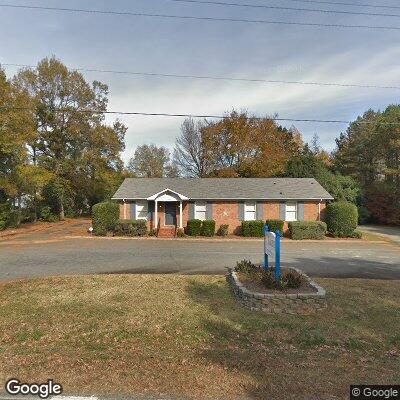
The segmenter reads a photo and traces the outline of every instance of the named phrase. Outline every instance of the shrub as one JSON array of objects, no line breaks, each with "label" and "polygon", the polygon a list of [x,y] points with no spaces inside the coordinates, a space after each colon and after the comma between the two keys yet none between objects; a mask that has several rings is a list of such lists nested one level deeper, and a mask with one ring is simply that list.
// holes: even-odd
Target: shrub
[{"label": "shrub", "polygon": [[227,224],[223,224],[219,227],[218,234],[220,236],[227,236],[229,231],[229,225]]},{"label": "shrub", "polygon": [[244,259],[238,262],[237,263],[235,269],[236,272],[241,273],[248,275],[254,275],[260,272],[261,268],[258,266],[254,264],[249,260]]},{"label": "shrub", "polygon": [[118,236],[145,236],[147,233],[147,225],[145,220],[119,220],[116,224],[114,229],[114,233]]},{"label": "shrub", "polygon": [[193,220],[188,220],[187,225],[187,232],[189,236],[199,236],[201,233],[202,221],[197,219],[191,219]]},{"label": "shrub", "polygon": [[357,230],[353,230],[355,231],[353,232],[351,237],[354,238],[361,239],[363,235],[361,231]]},{"label": "shrub", "polygon": [[178,229],[177,232],[177,236],[178,238],[182,238],[185,237],[185,234],[183,229]]},{"label": "shrub", "polygon": [[268,289],[272,289],[283,290],[291,288],[295,289],[301,287],[304,282],[304,278],[301,274],[294,270],[282,271],[281,278],[278,282],[275,278],[275,268],[271,267],[267,271],[263,269],[261,273],[261,283]]},{"label": "shrub", "polygon": [[296,221],[294,222],[289,222],[289,229],[290,237],[295,240],[310,239],[316,239],[320,240],[324,239],[327,231],[327,225],[325,222],[317,221]]},{"label": "shrub", "polygon": [[334,237],[351,237],[354,231],[357,227],[358,219],[358,214],[357,207],[353,204],[348,202],[342,201],[338,201],[340,202],[335,202],[328,205],[326,211],[326,218],[328,230]]},{"label": "shrub", "polygon": [[151,228],[148,234],[148,236],[157,236],[157,230],[153,228],[152,230]]},{"label": "shrub", "polygon": [[50,206],[45,206],[41,208],[40,213],[40,218],[44,221],[49,222],[53,222],[57,221],[57,216],[54,215]]},{"label": "shrub", "polygon": [[211,237],[215,235],[215,227],[216,223],[215,220],[206,220],[202,222],[201,231],[201,235],[204,236]]},{"label": "shrub", "polygon": [[371,215],[368,209],[364,206],[359,206],[358,209],[358,223],[361,225],[365,224],[369,222],[371,218]]},{"label": "shrub", "polygon": [[283,285],[287,288],[297,288],[301,287],[302,283],[303,283],[304,279],[301,274],[294,270],[288,270],[290,271],[284,273],[281,278]]},{"label": "shrub", "polygon": [[283,233],[284,221],[282,220],[267,220],[266,223],[268,226],[270,231],[273,232],[280,231],[278,232]]},{"label": "shrub", "polygon": [[0,230],[4,230],[8,225],[11,213],[11,208],[9,204],[7,203],[3,203],[1,204],[0,205]]},{"label": "shrub", "polygon": [[99,236],[105,236],[109,232],[113,232],[115,228],[119,218],[119,204],[109,201],[105,202],[96,204],[92,207],[92,219],[93,231],[94,235]]},{"label": "shrub", "polygon": [[20,225],[22,221],[23,216],[21,211],[17,210],[12,210],[10,213],[8,224],[8,226],[12,227],[13,228],[18,228]]},{"label": "shrub", "polygon": [[264,235],[264,222],[259,220],[255,220],[257,221],[242,221],[242,235],[246,237],[263,237]]}]

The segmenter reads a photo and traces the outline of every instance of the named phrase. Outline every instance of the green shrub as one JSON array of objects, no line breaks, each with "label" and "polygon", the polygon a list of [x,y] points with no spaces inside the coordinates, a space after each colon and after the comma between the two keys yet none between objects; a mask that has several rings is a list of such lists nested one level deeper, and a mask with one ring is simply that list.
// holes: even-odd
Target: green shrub
[{"label": "green shrub", "polygon": [[269,231],[274,232],[278,231],[281,233],[283,233],[284,221],[282,220],[267,220],[266,223],[268,225]]},{"label": "green shrub", "polygon": [[223,224],[219,227],[218,234],[220,236],[227,236],[229,232],[229,225],[227,224]]},{"label": "green shrub", "polygon": [[119,218],[119,204],[109,201],[105,202],[96,204],[92,207],[92,217],[93,231],[94,235],[99,236],[105,236],[109,232],[114,232],[117,223]]},{"label": "green shrub", "polygon": [[8,225],[10,218],[11,212],[11,208],[9,204],[7,203],[1,203],[0,206],[0,230],[4,230]]},{"label": "green shrub", "polygon": [[238,262],[237,263],[235,269],[236,272],[245,274],[251,276],[259,273],[261,269],[260,267],[254,264],[249,260],[244,259]]},{"label": "green shrub", "polygon": [[303,283],[304,279],[301,274],[294,270],[289,270],[282,275],[281,279],[283,283],[283,285],[287,288],[300,288]]},{"label": "green shrub", "polygon": [[187,232],[189,236],[200,236],[202,228],[202,221],[197,219],[191,219],[193,220],[188,220],[187,225]]},{"label": "green shrub", "polygon": [[147,233],[147,224],[145,220],[119,220],[116,224],[114,229],[114,233],[118,236],[145,236]]},{"label": "green shrub", "polygon": [[351,238],[352,236],[352,238],[361,239],[363,235],[362,232],[356,229],[352,234]]},{"label": "green shrub", "polygon": [[289,289],[293,289],[300,288],[304,282],[304,278],[301,274],[294,270],[283,271],[281,274],[281,278],[278,282],[275,278],[275,268],[271,266],[267,271],[263,269],[261,272],[261,276],[260,280],[263,285],[268,289],[284,290]]},{"label": "green shrub", "polygon": [[201,235],[204,236],[211,237],[215,235],[215,227],[216,223],[215,220],[206,220],[202,222],[201,231]]},{"label": "green shrub", "polygon": [[185,237],[185,233],[183,229],[178,229],[177,232],[177,236],[178,238],[182,238]]},{"label": "green shrub", "polygon": [[368,209],[364,206],[359,206],[358,209],[358,223],[361,225],[365,224],[369,222],[371,218],[371,215]]},{"label": "green shrub", "polygon": [[148,236],[155,237],[153,236],[157,236],[157,230],[153,228],[152,230],[151,228],[148,234]]},{"label": "green shrub", "polygon": [[242,235],[246,237],[263,237],[264,235],[264,222],[259,220],[255,220],[257,221],[242,221]]},{"label": "green shrub", "polygon": [[23,216],[21,211],[17,210],[12,210],[9,217],[8,226],[14,228],[18,228],[20,225],[22,221]]},{"label": "green shrub", "polygon": [[40,213],[40,217],[43,221],[50,222],[54,222],[58,220],[57,216],[53,214],[52,209],[50,206],[45,206],[41,208]]},{"label": "green shrub", "polygon": [[289,229],[290,237],[295,240],[312,239],[316,239],[320,240],[324,239],[327,232],[327,225],[325,222],[317,221],[296,221],[294,222],[289,222]]},{"label": "green shrub", "polygon": [[353,204],[348,202],[342,201],[338,201],[340,202],[335,202],[328,205],[326,211],[326,219],[328,230],[331,235],[335,237],[352,237],[353,233],[357,227],[358,219],[358,214],[357,207]]}]

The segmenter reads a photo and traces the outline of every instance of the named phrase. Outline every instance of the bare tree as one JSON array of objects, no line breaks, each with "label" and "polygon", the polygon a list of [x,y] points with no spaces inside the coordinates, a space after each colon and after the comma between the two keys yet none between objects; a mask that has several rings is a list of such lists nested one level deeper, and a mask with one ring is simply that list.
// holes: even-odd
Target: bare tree
[{"label": "bare tree", "polygon": [[181,135],[177,138],[173,155],[173,162],[179,169],[182,175],[190,177],[203,177],[207,176],[211,169],[207,156],[207,150],[204,142],[203,131],[208,125],[207,120],[195,122],[192,118],[186,118],[181,127]]}]

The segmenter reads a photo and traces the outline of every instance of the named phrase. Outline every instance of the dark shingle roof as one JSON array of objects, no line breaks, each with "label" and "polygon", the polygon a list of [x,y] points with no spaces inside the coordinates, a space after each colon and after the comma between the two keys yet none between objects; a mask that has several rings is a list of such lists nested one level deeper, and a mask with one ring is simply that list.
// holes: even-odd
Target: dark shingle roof
[{"label": "dark shingle roof", "polygon": [[313,178],[200,178],[126,178],[112,199],[145,199],[168,188],[191,199],[198,200],[234,200],[247,199],[262,200],[279,199],[283,200],[292,199],[301,200],[322,199],[326,200],[333,199],[331,195]]}]

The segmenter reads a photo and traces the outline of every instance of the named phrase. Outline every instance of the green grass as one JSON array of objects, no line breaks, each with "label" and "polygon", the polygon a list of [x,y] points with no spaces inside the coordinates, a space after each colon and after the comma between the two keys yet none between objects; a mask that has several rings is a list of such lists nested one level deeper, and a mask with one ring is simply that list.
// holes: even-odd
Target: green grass
[{"label": "green grass", "polygon": [[52,378],[60,382],[69,393],[140,394],[183,396],[190,398],[282,398],[283,392],[285,399],[310,398],[346,398],[351,383],[395,383],[400,381],[400,357],[389,356],[389,351],[400,347],[400,306],[398,281],[318,279],[328,292],[328,309],[318,314],[308,316],[266,315],[241,308],[235,302],[223,277],[209,276],[186,277],[182,276],[140,275],[118,276],[118,275],[29,280],[0,286],[0,381],[14,376],[27,381],[45,381]]}]

